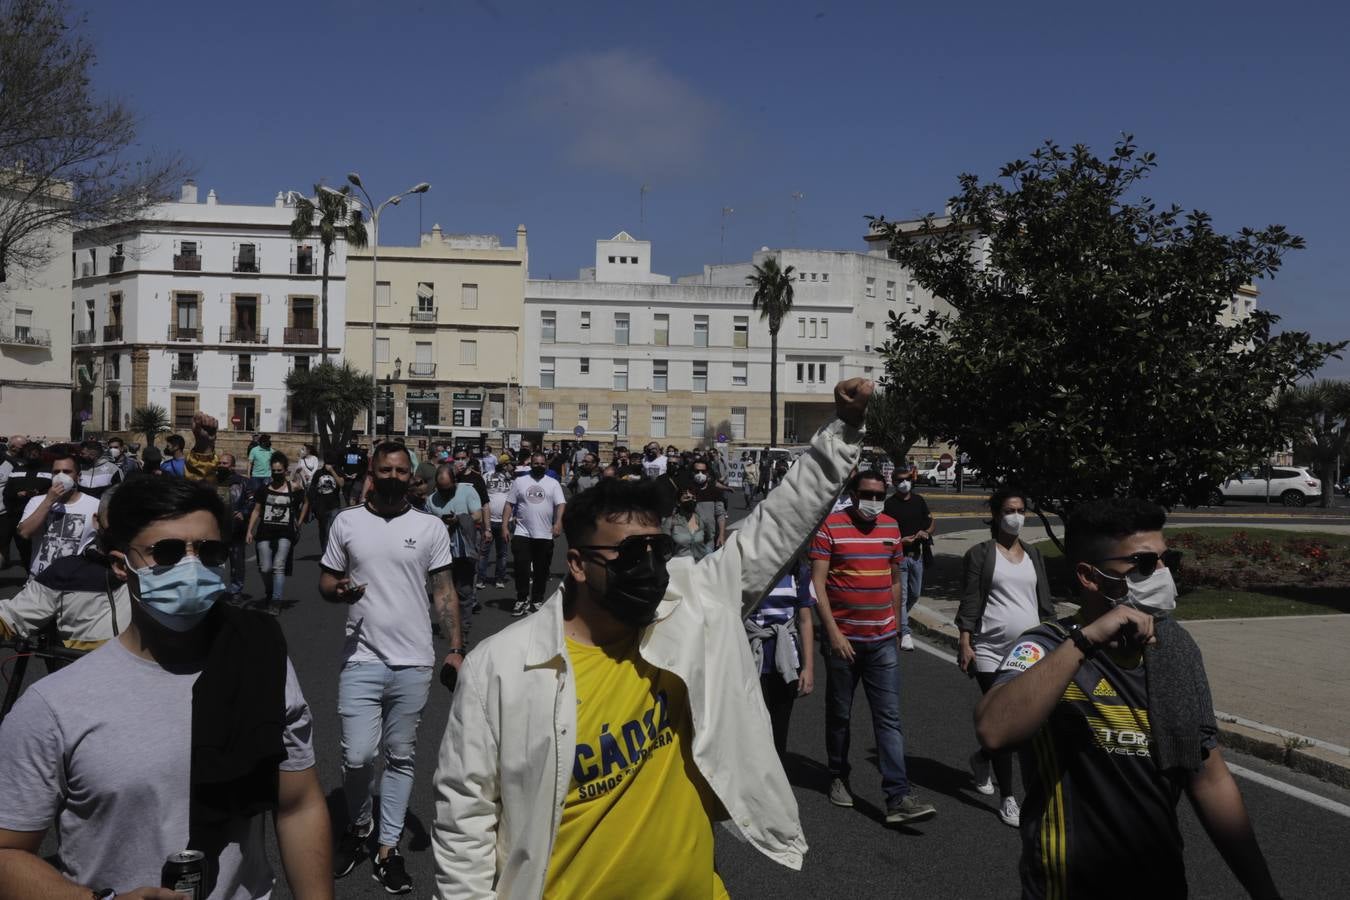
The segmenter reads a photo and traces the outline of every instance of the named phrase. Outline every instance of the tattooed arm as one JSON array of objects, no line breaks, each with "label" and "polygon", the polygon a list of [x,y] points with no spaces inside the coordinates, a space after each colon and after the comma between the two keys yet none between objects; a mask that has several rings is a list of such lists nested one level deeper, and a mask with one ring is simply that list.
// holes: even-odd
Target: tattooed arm
[{"label": "tattooed arm", "polygon": [[458,670],[463,659],[460,614],[460,605],[453,583],[451,569],[447,567],[434,572],[431,576],[434,608],[441,633],[451,645],[451,651],[444,661]]}]

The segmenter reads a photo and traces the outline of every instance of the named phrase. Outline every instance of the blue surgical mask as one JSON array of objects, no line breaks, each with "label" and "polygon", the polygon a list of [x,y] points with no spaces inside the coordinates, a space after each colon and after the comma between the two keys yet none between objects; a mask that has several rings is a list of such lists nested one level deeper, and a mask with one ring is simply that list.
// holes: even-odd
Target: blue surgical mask
[{"label": "blue surgical mask", "polygon": [[148,566],[134,570],[138,583],[137,598],[148,615],[168,629],[179,632],[186,632],[202,622],[216,601],[227,589],[223,567],[206,567],[195,555],[187,555],[175,565],[168,567]]}]

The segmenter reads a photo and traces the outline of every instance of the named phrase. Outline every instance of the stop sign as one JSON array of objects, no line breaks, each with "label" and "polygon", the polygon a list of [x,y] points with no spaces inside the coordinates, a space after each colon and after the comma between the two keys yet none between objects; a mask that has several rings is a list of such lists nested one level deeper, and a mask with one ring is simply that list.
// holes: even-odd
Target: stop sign
[{"label": "stop sign", "polygon": [[242,419],[240,416],[236,415],[231,418],[231,423],[236,426],[242,425]]}]

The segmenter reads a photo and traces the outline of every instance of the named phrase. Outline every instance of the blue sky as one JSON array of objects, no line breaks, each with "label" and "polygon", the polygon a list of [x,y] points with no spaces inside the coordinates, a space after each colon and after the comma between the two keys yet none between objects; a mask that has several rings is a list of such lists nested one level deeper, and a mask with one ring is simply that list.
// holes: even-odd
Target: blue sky
[{"label": "blue sky", "polygon": [[[1262,304],[1322,340],[1350,339],[1350,197],[1346,169],[1350,139],[1350,56],[1344,49],[1350,14],[1342,3],[1040,3],[642,2],[243,0],[211,5],[75,0],[98,50],[97,87],[128,99],[144,117],[143,140],[154,148],[182,151],[223,201],[268,202],[278,192],[359,171],[373,194],[389,195],[424,179],[432,184],[421,215],[449,231],[496,232],[509,242],[518,222],[529,227],[532,275],[570,277],[593,260],[593,240],[639,227],[639,187],[648,183],[645,229],[658,271],[684,275],[718,259],[721,209],[729,206],[725,257],[742,260],[761,245],[858,249],[869,212],[902,218],[941,208],[963,170],[988,177],[1047,138],[1106,151],[1123,130],[1160,158],[1147,192],[1157,200],[1210,211],[1222,230],[1282,223],[1309,242],[1263,290]],[[382,243],[412,243],[418,228],[416,203],[383,216]],[[1350,377],[1350,362],[1331,362],[1323,374]]]}]

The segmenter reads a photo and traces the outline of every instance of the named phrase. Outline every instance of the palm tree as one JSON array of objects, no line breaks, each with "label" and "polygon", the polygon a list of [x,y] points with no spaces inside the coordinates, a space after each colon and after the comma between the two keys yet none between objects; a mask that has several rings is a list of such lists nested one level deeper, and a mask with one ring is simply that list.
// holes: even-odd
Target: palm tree
[{"label": "palm tree", "polygon": [[791,311],[794,298],[793,276],[794,267],[790,265],[782,269],[777,257],[770,256],[761,264],[754,266],[754,274],[747,276],[747,282],[756,289],[752,299],[752,308],[761,310],[761,318],[768,320],[771,342],[771,380],[770,384],[771,402],[770,446],[777,445],[778,431],[777,361],[778,335],[782,322]]},{"label": "palm tree", "polygon": [[372,401],[370,389],[371,374],[357,369],[345,361],[339,364],[327,359],[310,370],[293,370],[286,378],[285,385],[293,406],[317,418],[321,455],[325,455],[330,448],[344,447],[350,440],[354,419],[370,408]]},{"label": "palm tree", "polygon": [[1306,453],[1322,483],[1321,507],[1332,506],[1338,461],[1350,445],[1350,381],[1320,380],[1312,383],[1295,387],[1281,394],[1277,406],[1277,413],[1285,424],[1285,433],[1293,440],[1295,452]]},{"label": "palm tree", "polygon": [[169,419],[166,408],[157,404],[151,404],[134,409],[129,420],[129,430],[133,433],[145,434],[147,447],[154,447],[156,435],[169,429]]},{"label": "palm tree", "polygon": [[327,359],[329,330],[328,309],[328,292],[329,270],[333,244],[340,235],[351,248],[365,248],[368,239],[362,211],[350,196],[351,185],[344,185],[337,192],[316,184],[317,207],[312,199],[300,197],[295,204],[295,215],[290,227],[291,238],[297,241],[304,240],[317,230],[323,249],[321,289],[321,361]]}]

